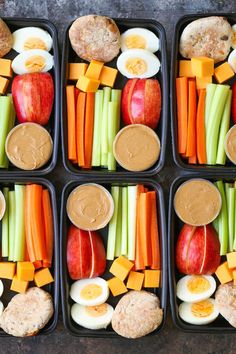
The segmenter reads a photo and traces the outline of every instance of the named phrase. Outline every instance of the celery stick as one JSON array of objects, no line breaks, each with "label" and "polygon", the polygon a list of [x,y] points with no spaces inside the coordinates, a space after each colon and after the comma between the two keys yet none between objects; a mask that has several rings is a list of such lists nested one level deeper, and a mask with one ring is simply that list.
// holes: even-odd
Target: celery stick
[{"label": "celery stick", "polygon": [[229,129],[230,123],[231,102],[232,98],[232,90],[229,90],[229,91],[225,105],[223,114],[221,122],[220,129],[219,137],[217,154],[216,163],[219,164],[224,165],[226,161],[226,155],[225,151],[224,146],[225,137]]},{"label": "celery stick", "polygon": [[16,212],[15,195],[15,191],[9,191],[9,248],[8,259],[9,261],[13,261],[14,257],[14,251],[15,233],[15,218]]},{"label": "celery stick", "polygon": [[224,189],[224,186],[222,181],[217,181],[217,186],[221,194],[222,202],[222,206],[219,218],[219,231],[221,232],[220,237],[220,243],[221,241],[220,250],[220,255],[224,255],[227,253],[228,245],[228,237],[229,239],[228,232],[228,214],[227,210],[226,197]]},{"label": "celery stick", "polygon": [[212,223],[214,227],[218,234],[219,234],[219,218],[217,217]]},{"label": "celery stick", "polygon": [[228,219],[229,237],[229,244],[228,251],[232,252],[233,251],[234,239],[234,232],[235,214],[235,189],[231,187],[230,187],[228,191]]},{"label": "celery stick", "polygon": [[207,163],[213,166],[216,162],[216,157],[218,141],[219,132],[219,128],[224,108],[227,97],[229,90],[229,86],[223,85],[217,85],[214,96],[212,102],[209,117],[207,124],[206,146],[207,156]]},{"label": "celery stick", "polygon": [[0,166],[3,167],[8,167],[5,165],[6,161],[5,156],[6,158],[5,149],[5,143],[7,135],[9,131],[9,122],[11,121],[12,113],[11,108],[12,110],[12,98],[7,96],[0,96]]},{"label": "celery stick", "polygon": [[123,187],[122,190],[122,233],[121,250],[121,254],[123,255],[127,255],[127,248],[128,230],[128,191],[127,187]]},{"label": "celery stick", "polygon": [[206,88],[206,92],[205,109],[205,127],[207,131],[207,128],[211,106],[214,95],[217,85],[215,84],[208,84]]},{"label": "celery stick", "polygon": [[133,260],[135,259],[135,249],[136,229],[136,214],[137,194],[137,185],[135,186],[128,186],[128,259]]},{"label": "celery stick", "polygon": [[102,120],[101,143],[101,150],[102,154],[107,154],[108,152],[108,105],[110,101],[111,95],[111,88],[109,87],[104,87],[103,89],[104,93],[103,108],[102,116]]},{"label": "celery stick", "polygon": [[116,102],[109,102],[108,107],[108,170],[116,170],[116,161],[113,152],[113,142],[115,138],[117,131],[118,110],[118,103]]},{"label": "celery stick", "polygon": [[234,230],[234,237],[233,250],[236,250],[236,181],[234,182],[235,196],[235,210],[234,208],[235,212],[234,221],[235,221]]},{"label": "celery stick", "polygon": [[9,188],[5,187],[4,189],[3,187],[3,193],[5,198],[6,206],[5,212],[4,216],[2,220],[2,257],[8,257],[8,246],[9,228]]},{"label": "celery stick", "polygon": [[119,188],[119,194],[118,211],[118,217],[117,224],[116,235],[115,252],[115,257],[119,257],[121,254],[121,250],[122,232],[122,190],[123,189]]},{"label": "celery stick", "polygon": [[115,251],[116,238],[117,226],[118,217],[119,197],[119,189],[121,189],[117,186],[112,186],[111,189],[111,194],[113,198],[114,204],[114,211],[113,216],[109,223],[108,232],[107,252],[107,258],[108,260],[112,260],[114,259]]},{"label": "celery stick", "polygon": [[102,119],[103,99],[103,90],[98,90],[95,94],[95,103],[94,124],[93,139],[92,160],[92,166],[97,167],[95,166],[100,166],[101,162],[101,131]]},{"label": "celery stick", "polygon": [[25,186],[23,185],[15,185],[15,200],[16,206],[15,227],[15,231],[14,252],[14,261],[22,261],[24,260],[25,248],[25,225],[24,220],[25,198]]},{"label": "celery stick", "polygon": [[112,89],[111,94],[111,100],[112,102],[116,102],[118,103],[117,120],[117,132],[119,131],[120,127],[120,119],[121,103],[121,95],[122,91],[117,89]]}]

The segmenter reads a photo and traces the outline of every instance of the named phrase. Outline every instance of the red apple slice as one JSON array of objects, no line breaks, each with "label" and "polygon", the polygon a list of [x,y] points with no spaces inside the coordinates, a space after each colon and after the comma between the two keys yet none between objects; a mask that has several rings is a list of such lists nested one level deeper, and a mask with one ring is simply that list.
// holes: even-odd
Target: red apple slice
[{"label": "red apple slice", "polygon": [[91,257],[92,261],[91,266],[91,272],[89,277],[91,278],[99,276],[103,274],[105,270],[106,266],[106,254],[102,239],[100,235],[98,233],[94,232],[89,232],[89,234],[91,245]]}]

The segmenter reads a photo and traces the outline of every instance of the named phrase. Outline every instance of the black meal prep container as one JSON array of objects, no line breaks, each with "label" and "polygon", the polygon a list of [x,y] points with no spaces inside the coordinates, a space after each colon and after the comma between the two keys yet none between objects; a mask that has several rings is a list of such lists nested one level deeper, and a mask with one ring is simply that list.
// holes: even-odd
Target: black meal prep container
[{"label": "black meal prep container", "polygon": [[[26,177],[10,177],[6,180],[5,178],[0,177],[0,191],[4,187],[12,187],[16,184],[20,184],[25,185],[35,183],[40,184],[49,190],[51,201],[53,215],[54,233],[54,249],[52,265],[51,270],[52,275],[54,279],[54,282],[43,287],[42,288],[51,294],[53,299],[54,312],[52,317],[46,326],[42,329],[35,335],[46,335],[52,333],[55,329],[58,321],[59,299],[59,237],[58,222],[57,211],[56,196],[55,189],[52,183],[47,180],[42,178]],[[2,279],[4,290],[1,299],[5,308],[13,296],[18,294],[10,290],[11,280]],[[1,329],[0,330],[0,337],[12,337]],[[33,282],[28,286],[30,287],[35,286]],[[0,237],[1,235],[1,220],[0,222]]]},{"label": "black meal prep container", "polygon": [[[155,190],[157,194],[157,205],[159,228],[159,232],[161,252],[161,265],[162,269],[161,274],[161,287],[157,289],[146,289],[155,293],[156,293],[160,299],[160,304],[163,311],[163,321],[159,328],[149,335],[157,335],[163,327],[166,319],[167,299],[167,262],[166,233],[165,210],[163,192],[161,186],[153,180],[145,179],[125,178],[121,181],[114,178],[102,178],[91,179],[91,178],[84,181],[73,181],[68,183],[63,189],[61,205],[60,236],[60,268],[61,288],[62,308],[64,325],[71,334],[80,337],[110,338],[115,337],[123,338],[113,331],[110,324],[107,329],[97,330],[91,330],[81,327],[72,320],[70,313],[70,308],[74,302],[69,296],[70,287],[73,282],[70,278],[67,269],[66,253],[67,237],[67,232],[68,228],[71,223],[67,217],[66,208],[67,199],[71,191],[76,187],[85,183],[97,183],[110,190],[111,185],[125,186],[130,185],[143,184],[151,190]],[[103,239],[105,247],[106,249],[108,227],[98,230]],[[101,277],[108,279],[112,278],[112,274],[108,272],[113,261],[107,261],[106,272]],[[122,295],[115,297],[111,295],[107,301],[114,307],[122,296]]]},{"label": "black meal prep container", "polygon": [[[168,274],[169,278],[170,300],[172,316],[173,321],[176,327],[185,332],[194,333],[205,333],[209,334],[216,333],[235,333],[235,330],[220,314],[215,321],[207,325],[196,325],[188,324],[180,318],[178,311],[178,307],[182,301],[176,298],[176,282],[185,275],[179,273],[175,264],[175,249],[178,236],[181,229],[184,224],[178,217],[175,212],[173,202],[175,193],[180,185],[186,181],[195,178],[203,178],[213,182],[221,180],[225,182],[235,180],[235,174],[231,173],[223,173],[218,175],[205,172],[206,173],[191,174],[179,177],[174,180],[171,186],[170,193],[169,202],[168,225]],[[220,285],[218,279],[214,276],[218,285]],[[214,298],[214,294],[210,297]],[[223,261],[221,258],[221,264]]]},{"label": "black meal prep container", "polygon": [[[227,157],[225,165],[207,165],[189,164],[185,161],[182,158],[178,152],[177,123],[176,95],[176,90],[175,81],[178,76],[178,60],[183,59],[187,59],[182,57],[179,53],[179,40],[182,32],[185,27],[191,22],[198,19],[207,17],[212,16],[222,16],[226,18],[231,25],[236,24],[236,13],[207,13],[203,14],[189,14],[184,16],[179,19],[175,26],[175,30],[172,45],[171,61],[170,84],[170,96],[171,118],[171,126],[172,142],[173,156],[175,164],[182,169],[191,172],[203,172],[216,173],[227,172],[231,173],[236,172],[236,167]],[[232,84],[236,78],[235,76],[222,84]],[[223,62],[218,63],[222,64]],[[231,124],[232,127],[232,121]]]},{"label": "black meal prep container", "polygon": [[[106,169],[99,167],[94,167],[90,170],[84,170],[77,166],[71,163],[67,156],[68,146],[68,139],[66,98],[65,89],[66,85],[70,82],[75,83],[75,81],[67,81],[67,73],[68,63],[73,62],[84,62],[76,54],[70,45],[69,34],[69,29],[72,23],[68,27],[65,33],[63,44],[62,60],[61,79],[61,125],[62,147],[63,163],[67,171],[71,173],[76,177],[80,176],[95,177],[108,176],[112,177],[117,176],[122,176],[141,177],[152,176],[158,173],[163,167],[165,158],[166,142],[168,118],[168,103],[169,97],[167,60],[166,43],[166,36],[164,28],[159,22],[150,19],[146,20],[142,19],[122,19],[114,18],[115,21],[121,33],[131,28],[138,27],[149,29],[156,34],[160,41],[160,48],[156,54],[161,63],[160,69],[156,76],[161,86],[162,98],[162,106],[160,120],[157,127],[156,132],[160,139],[161,147],[160,155],[158,160],[152,167],[145,171],[139,172],[134,172],[128,171],[123,168],[117,163],[117,167],[116,171],[109,171]],[[114,88],[123,89],[128,79],[123,76],[118,72]],[[116,68],[117,56],[112,62],[105,64]],[[121,118],[121,128],[123,126]]]},{"label": "black meal prep container", "polygon": [[[50,52],[54,58],[54,66],[49,72],[52,76],[54,84],[54,103],[52,111],[49,122],[45,127],[51,135],[53,143],[53,148],[52,155],[48,162],[43,166],[37,170],[33,170],[27,171],[20,169],[9,162],[9,166],[8,169],[0,169],[0,176],[28,176],[26,175],[35,176],[42,176],[51,172],[55,166],[57,161],[58,146],[59,130],[59,112],[60,90],[59,54],[58,49],[57,28],[49,21],[44,19],[24,18],[17,18],[2,18],[6,23],[11,31],[12,32],[18,29],[31,26],[40,28],[47,31],[51,36],[53,40],[53,44],[52,48]],[[18,53],[12,49],[4,58],[10,59],[14,59]],[[7,91],[9,94],[11,91],[11,81]],[[15,125],[18,124],[17,117]]]}]

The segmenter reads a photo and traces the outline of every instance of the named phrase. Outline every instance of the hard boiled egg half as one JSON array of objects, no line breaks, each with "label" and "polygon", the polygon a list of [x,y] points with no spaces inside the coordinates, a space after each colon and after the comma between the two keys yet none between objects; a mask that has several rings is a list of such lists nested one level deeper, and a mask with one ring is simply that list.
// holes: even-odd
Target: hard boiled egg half
[{"label": "hard boiled egg half", "polygon": [[215,305],[215,300],[211,298],[195,303],[191,303],[185,302],[181,303],[179,307],[179,315],[181,319],[188,323],[195,325],[204,325],[208,324],[212,322],[218,317],[219,313]]},{"label": "hard boiled egg half", "polygon": [[156,75],[160,68],[160,62],[158,58],[151,52],[144,49],[130,49],[125,51],[118,57],[117,62],[117,67],[120,72],[124,76],[128,78],[148,78]]},{"label": "hard boiled egg half", "polygon": [[96,306],[105,303],[108,298],[109,294],[109,290],[107,282],[103,279],[99,277],[95,277],[97,278],[86,279],[82,279],[74,282],[71,287],[70,292],[70,297],[77,303],[84,306]]},{"label": "hard boiled egg half", "polygon": [[228,62],[234,72],[236,73],[236,49],[235,49],[229,54],[228,61]]},{"label": "hard boiled egg half", "polygon": [[186,302],[193,303],[198,302],[204,300],[208,298],[215,292],[216,288],[216,283],[215,279],[211,276],[207,275],[187,275],[180,279],[177,284],[176,294],[179,299]]},{"label": "hard boiled egg half", "polygon": [[71,315],[73,320],[78,324],[86,328],[94,330],[105,328],[110,324],[114,310],[113,309],[109,304],[105,303],[99,305],[93,306],[84,306],[76,303],[72,305],[71,310]]},{"label": "hard boiled egg half", "polygon": [[159,40],[157,36],[152,32],[151,31],[144,28],[133,28],[124,32],[121,36],[121,48],[122,52],[123,52],[130,49],[145,49],[153,53],[155,53],[159,48]]},{"label": "hard boiled egg half", "polygon": [[13,49],[19,53],[20,53],[27,50],[34,49],[39,49],[49,51],[51,50],[53,42],[52,38],[47,31],[37,27],[26,27],[19,29],[12,33],[13,39]]},{"label": "hard boiled egg half", "polygon": [[46,51],[45,50],[37,49],[31,49],[26,51],[25,51],[16,56],[12,62],[12,67],[13,71],[17,74],[21,74],[39,72],[45,72],[50,71],[54,64],[53,56]]}]

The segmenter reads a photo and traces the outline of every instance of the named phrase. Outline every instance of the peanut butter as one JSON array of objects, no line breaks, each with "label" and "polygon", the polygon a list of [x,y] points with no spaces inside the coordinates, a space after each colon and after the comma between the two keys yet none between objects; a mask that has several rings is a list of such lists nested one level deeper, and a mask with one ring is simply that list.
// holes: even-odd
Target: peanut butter
[{"label": "peanut butter", "polygon": [[158,160],[160,152],[160,142],[158,137],[154,131],[150,128],[144,125],[140,124],[131,124],[122,129],[116,136],[113,145],[113,152],[115,157],[117,161],[121,166],[127,170],[132,171],[143,171],[151,167]]},{"label": "peanut butter", "polygon": [[97,184],[89,183],[78,186],[72,191],[68,198],[67,203],[67,213],[69,218],[74,225],[84,230],[96,230],[102,228],[106,226],[110,220],[113,214],[114,210],[114,205],[113,200],[109,192],[103,187]]},{"label": "peanut butter", "polygon": [[227,156],[230,160],[232,163],[236,164],[236,125],[234,125],[228,132],[225,139],[225,151]]},{"label": "peanut butter", "polygon": [[191,179],[181,185],[178,189],[175,194],[174,201],[174,205],[175,211],[179,218],[184,222],[190,225],[196,226],[200,226],[208,224],[214,220],[218,215],[221,209],[221,196],[219,190],[212,183],[207,180],[201,179]]},{"label": "peanut butter", "polygon": [[34,123],[27,122],[27,123],[20,124],[13,128],[8,135],[5,146],[7,155],[10,161],[17,167],[24,170],[34,170],[39,168],[46,164],[51,156],[53,143],[50,135],[47,130],[38,124]]}]

